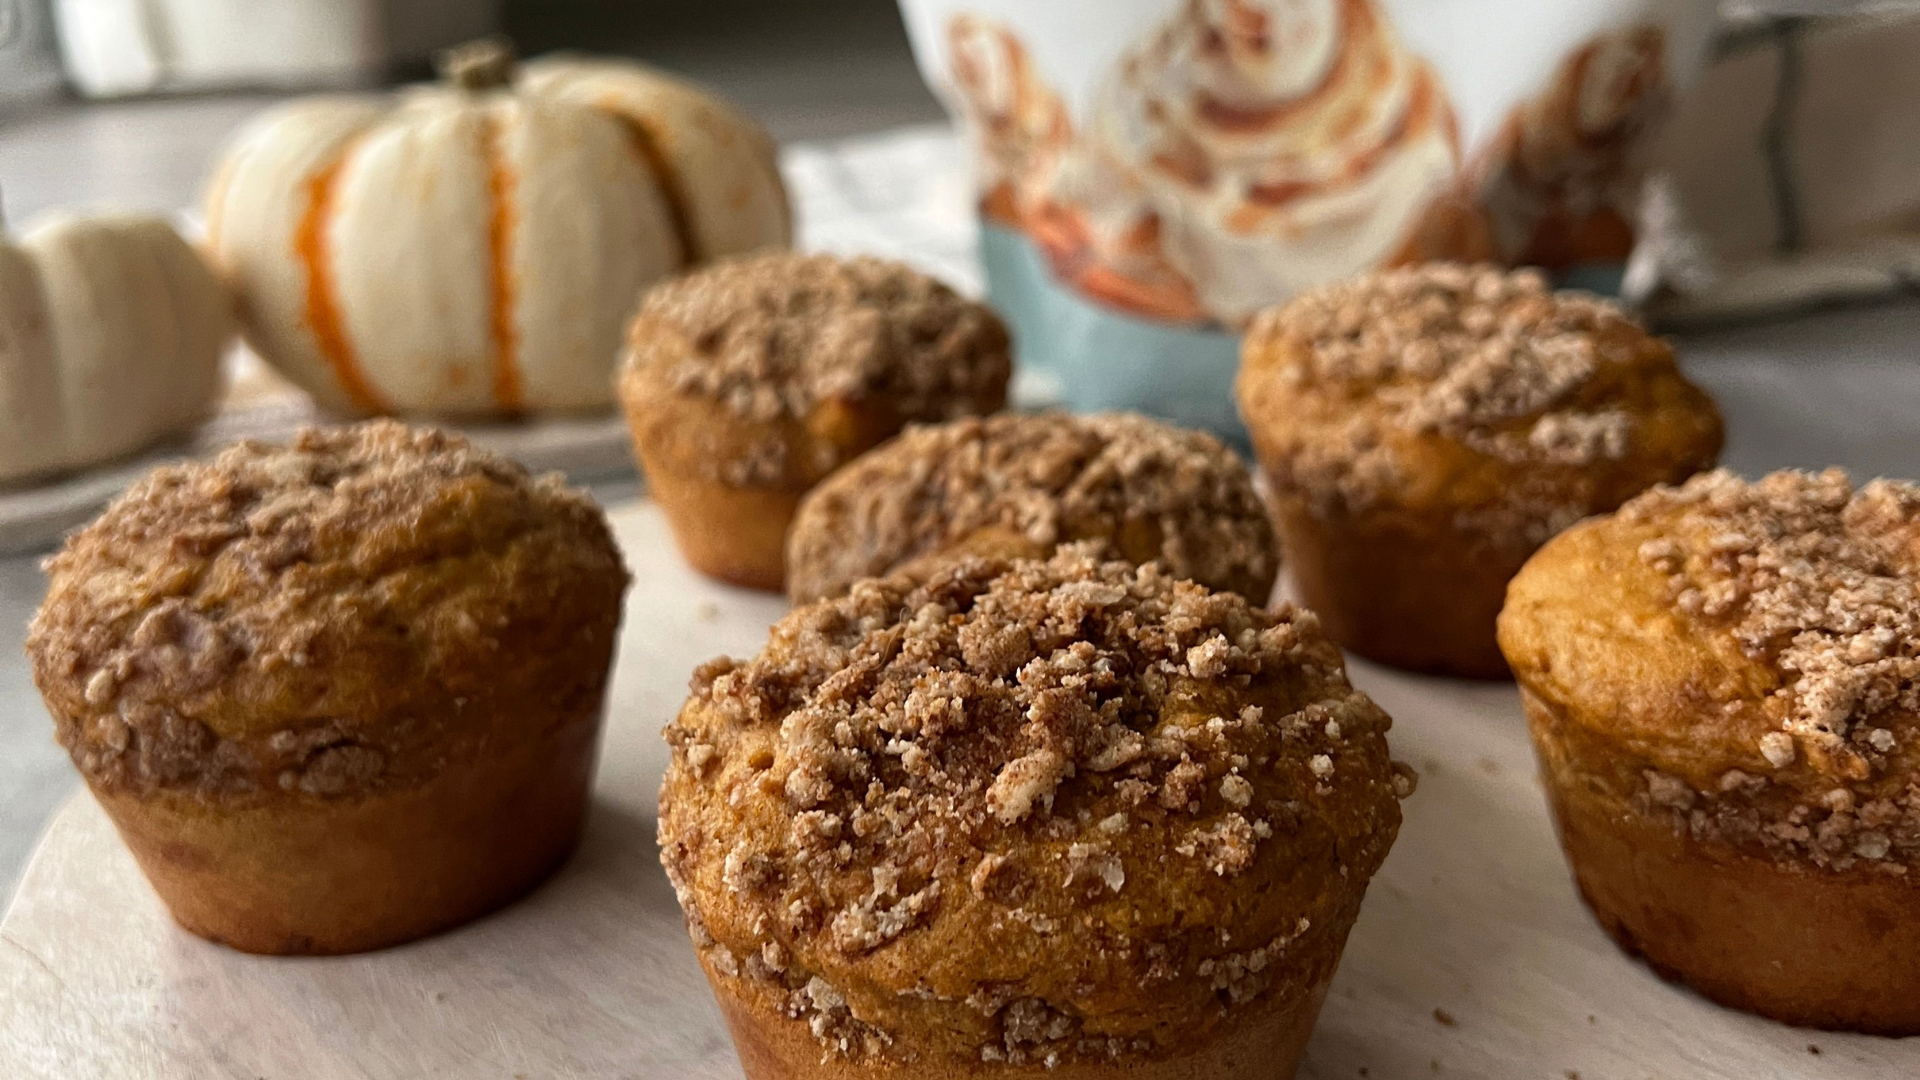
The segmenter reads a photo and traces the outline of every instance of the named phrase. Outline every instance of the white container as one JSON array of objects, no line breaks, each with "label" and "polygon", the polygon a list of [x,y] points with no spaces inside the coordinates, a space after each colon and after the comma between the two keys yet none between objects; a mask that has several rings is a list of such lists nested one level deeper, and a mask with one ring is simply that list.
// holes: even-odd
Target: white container
[{"label": "white container", "polygon": [[382,78],[397,66],[426,58],[435,50],[492,32],[498,21],[498,0],[56,0],[60,45],[68,75],[82,95],[112,97],[156,92],[248,88],[286,89],[365,84]]}]

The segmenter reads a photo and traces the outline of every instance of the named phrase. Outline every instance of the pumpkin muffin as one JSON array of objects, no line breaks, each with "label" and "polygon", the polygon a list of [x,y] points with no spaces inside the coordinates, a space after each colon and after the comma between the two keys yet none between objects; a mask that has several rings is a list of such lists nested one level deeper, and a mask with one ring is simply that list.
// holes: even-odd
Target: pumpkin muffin
[{"label": "pumpkin muffin", "polygon": [[1004,405],[1011,367],[1008,331],[988,308],[901,264],[876,259],[773,253],[724,262],[653,289],[632,324],[620,390],[642,468],[687,560],[708,576],[757,589],[779,590],[783,583],[785,535],[802,495],[840,465],[896,434],[909,422],[934,422],[996,411]]},{"label": "pumpkin muffin", "polygon": [[1388,716],[1347,683],[1340,655],[1304,609],[1261,610],[1241,597],[1172,578],[1158,563],[1098,562],[1089,546],[1069,545],[1046,561],[963,558],[920,580],[904,575],[858,582],[846,596],[800,608],[778,623],[759,658],[705,664],[668,736],[673,755],[661,795],[661,855],[750,1080],[1019,1076],[1254,1079],[1292,1076],[1370,879],[1392,844],[1413,776],[1388,758]]},{"label": "pumpkin muffin", "polygon": [[1520,684],[1560,835],[1580,890],[1606,930],[1626,949],[1715,1000],[1792,1024],[1900,1035],[1920,1034],[1920,486],[1883,480],[1854,489],[1842,473],[1777,473],[1753,484],[1720,471],[1646,493],[1611,516],[1583,523],[1547,544],[1512,582],[1499,636]]},{"label": "pumpkin muffin", "polygon": [[1062,542],[1100,540],[1117,556],[1136,563],[1159,559],[1174,577],[1240,593],[1259,604],[1270,596],[1280,560],[1270,521],[1241,459],[1212,436],[1125,413],[1081,417],[1052,413],[974,418],[910,430],[835,473],[804,500],[788,539],[787,587],[796,604],[843,593],[857,579],[925,566],[959,553],[1045,558]]},{"label": "pumpkin muffin", "polygon": [[1678,481],[1714,463],[1724,438],[1721,419],[1709,397],[1681,377],[1670,348],[1606,302],[1583,293],[1553,293],[1537,272],[1433,264],[1375,273],[1319,289],[1258,317],[1246,338],[1235,391],[1263,470],[1299,597],[1319,613],[1333,638],[1363,656],[1409,670],[1477,677],[1506,676],[1493,628],[1507,582],[1542,542],[1585,516],[1608,511],[1655,483]]},{"label": "pumpkin muffin", "polygon": [[60,739],[175,919],[193,933],[249,952],[336,954],[390,946],[468,921],[527,892],[567,858],[582,826],[626,574],[601,512],[584,496],[443,433],[384,421],[302,433],[287,448],[244,442],[209,462],[161,467],[123,496],[46,563],[51,589],[31,628],[27,650]]}]

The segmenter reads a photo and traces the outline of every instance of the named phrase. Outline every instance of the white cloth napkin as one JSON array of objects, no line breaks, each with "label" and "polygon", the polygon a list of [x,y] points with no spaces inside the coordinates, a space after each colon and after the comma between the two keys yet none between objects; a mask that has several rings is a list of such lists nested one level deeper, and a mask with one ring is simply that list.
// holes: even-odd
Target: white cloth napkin
[{"label": "white cloth napkin", "polygon": [[[1656,152],[1639,247],[1625,283],[1629,296],[1646,300],[1651,315],[1668,325],[1726,321],[1920,290],[1920,4],[1871,4],[1866,12],[1837,17],[1781,12],[1777,3],[1739,14],[1722,38],[1712,65],[1681,102]],[[1794,4],[1799,13],[1859,5]]]}]

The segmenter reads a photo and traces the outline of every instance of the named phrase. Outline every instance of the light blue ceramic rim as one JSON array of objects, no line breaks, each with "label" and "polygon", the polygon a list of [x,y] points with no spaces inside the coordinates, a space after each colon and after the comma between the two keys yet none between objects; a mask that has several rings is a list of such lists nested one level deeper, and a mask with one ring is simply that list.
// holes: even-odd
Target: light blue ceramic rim
[{"label": "light blue ceramic rim", "polygon": [[[1232,401],[1231,386],[1238,361],[1239,337],[1222,329],[1170,326],[1147,321],[1090,301],[1058,281],[1032,242],[1018,231],[983,222],[980,245],[989,299],[1013,329],[1019,374],[1015,404],[1026,408],[1057,407],[1080,412],[1127,410],[1157,416],[1185,426],[1211,431],[1245,450],[1249,443]],[[1622,268],[1615,264],[1577,268],[1562,277],[1560,285],[1617,295]]]}]

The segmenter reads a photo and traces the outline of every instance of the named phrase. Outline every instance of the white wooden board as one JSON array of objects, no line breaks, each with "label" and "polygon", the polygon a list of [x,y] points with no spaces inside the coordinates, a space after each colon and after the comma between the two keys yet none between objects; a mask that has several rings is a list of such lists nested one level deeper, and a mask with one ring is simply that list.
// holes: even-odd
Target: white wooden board
[{"label": "white wooden board", "polygon": [[[504,913],[431,941],[368,956],[319,960],[248,958],[176,931],[91,799],[77,795],[50,826],[0,930],[0,1075],[12,1080],[322,1080],[738,1078],[738,1067],[693,958],[654,849],[653,801],[665,754],[656,733],[680,703],[690,669],[715,653],[751,654],[782,603],[698,580],[673,556],[659,512],[643,503],[614,515],[635,574],[593,818],[582,851],[554,882]],[[1611,946],[1576,899],[1554,843],[1512,687],[1419,679],[1356,663],[1353,677],[1396,717],[1392,747],[1424,774],[1397,846],[1371,891],[1301,1074],[1311,1080],[1452,1076],[1519,1080],[1890,1080],[1920,1076],[1920,1043],[1794,1030],[1723,1010],[1660,980]]]}]

